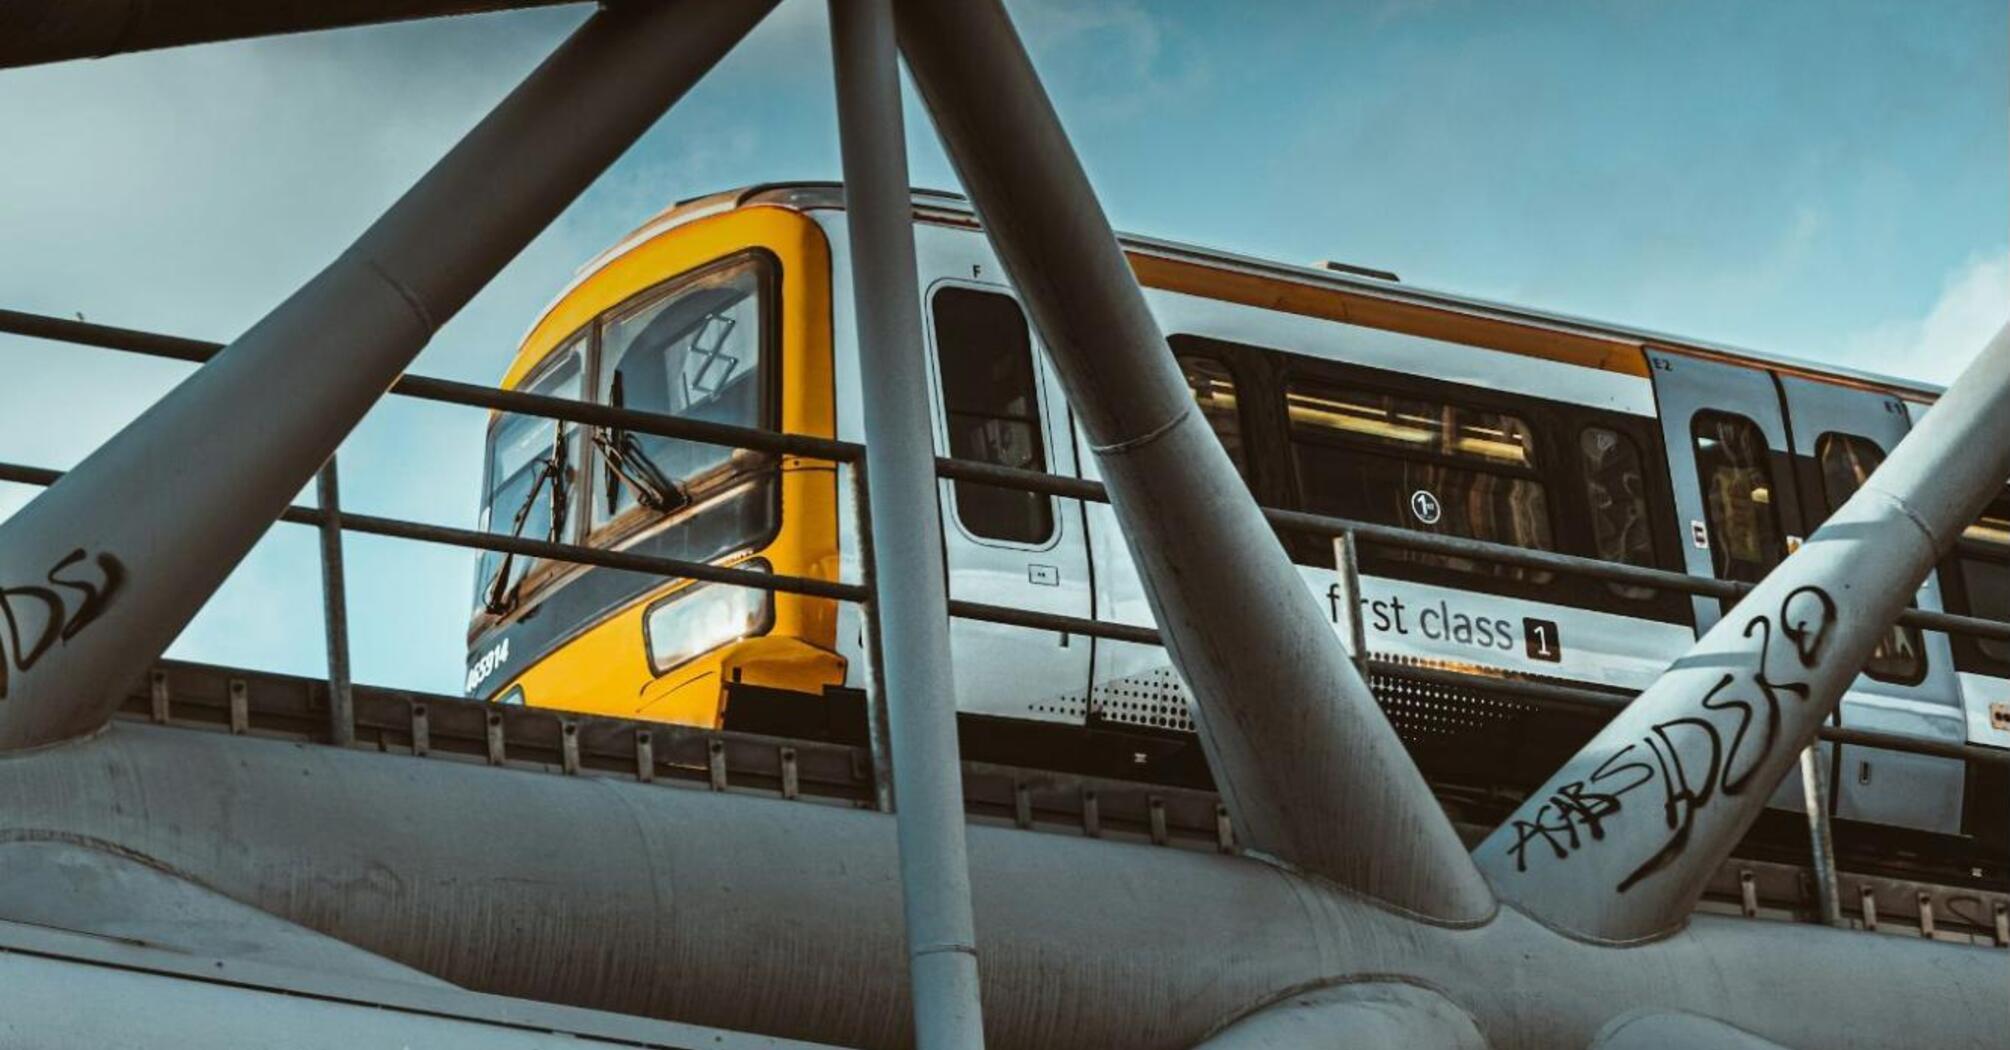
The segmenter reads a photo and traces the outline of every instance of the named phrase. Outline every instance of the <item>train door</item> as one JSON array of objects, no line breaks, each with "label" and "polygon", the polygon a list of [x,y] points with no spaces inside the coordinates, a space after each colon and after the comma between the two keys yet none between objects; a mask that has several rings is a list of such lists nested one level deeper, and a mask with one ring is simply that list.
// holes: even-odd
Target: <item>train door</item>
[{"label": "train door", "polygon": [[[1784,375],[1779,378],[1796,463],[1802,516],[1811,529],[1847,500],[1911,427],[1903,403],[1890,395]],[[1958,743],[1966,737],[1960,693],[1947,635],[1895,625],[1843,699],[1839,720],[1847,726]],[[1839,749],[1833,792],[1837,817],[1951,833],[1959,830],[1965,767],[1960,761],[1845,745]],[[1919,607],[1937,611],[1943,608],[1937,579],[1930,575],[1915,600]]]},{"label": "train door", "polygon": [[[1651,351],[1648,356],[1661,417],[1686,571],[1691,575],[1755,583],[1778,564],[1805,534],[1788,434],[1779,391],[1771,374],[1765,370]],[[1805,807],[1798,768],[1793,769],[1769,802],[1774,807],[1798,810]],[[1692,599],[1698,637],[1721,619],[1724,608],[1717,599],[1698,597]],[[1818,743],[1819,758],[1832,770],[1833,748]]]},{"label": "train door", "polygon": [[[940,446],[951,457],[1066,475],[1076,467],[1065,397],[1046,363],[1022,306],[1003,285],[944,279],[927,289],[927,311]],[[956,599],[1078,617],[1090,616],[1090,581],[1080,502],[946,478],[939,487],[950,595]],[[968,712],[1074,724],[1083,723],[1091,650],[1088,637],[953,617],[951,631],[960,709]],[[985,263],[929,259],[924,271],[972,273]]]}]

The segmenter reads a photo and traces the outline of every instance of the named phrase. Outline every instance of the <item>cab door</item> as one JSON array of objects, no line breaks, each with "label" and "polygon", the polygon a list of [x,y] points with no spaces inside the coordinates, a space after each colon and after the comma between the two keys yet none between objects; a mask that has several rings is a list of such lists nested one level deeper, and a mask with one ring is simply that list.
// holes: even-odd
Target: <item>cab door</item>
[{"label": "cab door", "polygon": [[[1659,406],[1686,571],[1690,574],[1756,584],[1806,535],[1791,453],[1792,445],[1775,380],[1766,370],[1649,350],[1648,357]],[[1797,765],[1770,799],[1771,807],[1800,811],[1805,805]],[[1724,607],[1716,598],[1692,598],[1698,637],[1722,618]],[[1834,750],[1827,743],[1817,743],[1819,759],[1833,769]]]},{"label": "cab door", "polygon": [[[1848,499],[1909,431],[1910,423],[1903,403],[1890,395],[1792,376],[1779,376],[1796,460],[1803,517],[1813,527]],[[1945,634],[1895,625],[1842,701],[1839,720],[1847,726],[1958,743],[1965,739],[1965,720],[1949,640]],[[1840,748],[1833,782],[1836,817],[1950,833],[1959,831],[1966,767],[1959,761],[1846,745]],[[1936,574],[1930,574],[1915,599],[1917,607],[1940,612],[1943,603]]]},{"label": "cab door", "polygon": [[[951,457],[1064,475],[1075,473],[1075,458],[1064,397],[1019,302],[1005,286],[976,280],[948,279],[935,282],[925,291],[939,450]],[[956,599],[1084,618],[1090,615],[1090,590],[1084,526],[1079,501],[944,478],[939,487],[950,597]],[[1077,725],[1084,721],[1091,646],[1087,637],[952,617],[951,636],[961,711]],[[923,256],[924,272],[998,273],[989,259],[941,258],[941,253],[976,252],[972,238]]]}]

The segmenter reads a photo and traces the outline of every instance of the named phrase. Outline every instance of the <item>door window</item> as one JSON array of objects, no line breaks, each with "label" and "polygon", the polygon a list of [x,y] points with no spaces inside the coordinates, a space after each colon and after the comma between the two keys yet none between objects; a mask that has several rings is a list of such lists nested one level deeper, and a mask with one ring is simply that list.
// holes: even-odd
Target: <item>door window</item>
[{"label": "door window", "polygon": [[[743,258],[678,279],[602,320],[600,397],[610,406],[746,427],[769,425],[763,360],[765,264],[755,258]],[[714,488],[764,457],[727,447],[598,427],[593,440],[600,453],[593,521],[598,527],[639,506],[670,512],[692,501],[695,493]]]},{"label": "door window", "polygon": [[[580,450],[576,426],[539,416],[506,413],[497,417],[489,431],[485,494],[479,520],[481,531],[534,540],[566,540],[571,496],[575,492]],[[532,560],[487,550],[477,564],[476,607],[496,614],[507,610]],[[581,338],[576,337],[546,360],[533,380],[522,387],[528,393],[578,400],[582,391]]]},{"label": "door window", "polygon": [[[1536,436],[1525,420],[1509,413],[1304,379],[1292,379],[1287,386],[1287,406],[1294,459],[1306,508],[1315,512],[1541,550],[1555,549],[1546,488],[1537,471]],[[1547,571],[1419,552],[1389,551],[1389,557],[1462,571],[1539,582],[1550,579]]]},{"label": "door window", "polygon": [[[1852,496],[1884,459],[1884,451],[1873,442],[1859,436],[1837,433],[1825,433],[1816,440],[1816,456],[1822,478],[1826,510],[1822,515],[1823,521]],[[1916,683],[1924,678],[1925,658],[1919,630],[1906,625],[1892,624],[1865,666],[1865,672],[1877,679],[1891,682]]]},{"label": "door window", "polygon": [[[1611,429],[1593,426],[1581,430],[1579,443],[1580,461],[1597,557],[1603,560],[1650,567],[1655,563],[1645,472],[1638,444],[1631,437]],[[1605,584],[1615,594],[1628,599],[1645,600],[1659,593],[1652,588],[1610,581]]]},{"label": "door window", "polygon": [[[1008,295],[949,286],[933,295],[932,316],[951,457],[1040,472],[1047,469],[1030,330],[1017,301]],[[1053,500],[1047,495],[959,480],[952,483],[957,518],[973,536],[1016,543],[1043,544],[1056,532]]]},{"label": "door window", "polygon": [[1709,545],[1715,572],[1719,579],[1756,583],[1783,558],[1783,543],[1766,440],[1756,424],[1744,417],[1716,412],[1698,412],[1692,423],[1695,457],[1709,526]]}]

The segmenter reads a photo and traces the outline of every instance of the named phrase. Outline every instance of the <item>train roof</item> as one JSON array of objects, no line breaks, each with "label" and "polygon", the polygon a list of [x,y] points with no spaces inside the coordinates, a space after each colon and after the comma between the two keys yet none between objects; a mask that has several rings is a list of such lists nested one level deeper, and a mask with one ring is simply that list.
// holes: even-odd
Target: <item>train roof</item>
[{"label": "train roof", "polygon": [[[1119,241],[1127,252],[1301,285],[1327,288],[1394,302],[1413,304],[1573,334],[1630,342],[1644,349],[1709,358],[1891,392],[1914,401],[1931,402],[1945,389],[1921,382],[1614,323],[1420,287],[1367,268],[1294,265],[1181,242],[1119,232]],[[580,280],[640,242],[696,219],[754,205],[777,206],[802,211],[843,209],[843,184],[825,181],[762,183],[682,200],[662,211],[579,269]],[[915,221],[978,229],[979,219],[966,196],[948,191],[915,187],[912,196]]]}]

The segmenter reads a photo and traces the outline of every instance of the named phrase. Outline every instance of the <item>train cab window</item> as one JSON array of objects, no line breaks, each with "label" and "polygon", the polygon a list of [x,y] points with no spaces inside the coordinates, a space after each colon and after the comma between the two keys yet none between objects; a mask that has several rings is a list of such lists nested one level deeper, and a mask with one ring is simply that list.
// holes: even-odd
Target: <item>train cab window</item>
[{"label": "train cab window", "polygon": [[1784,557],[1767,441],[1754,422],[1741,416],[1712,412],[1698,412],[1692,422],[1695,457],[1708,520],[1710,549],[1716,575],[1721,579],[1756,583]]},{"label": "train cab window", "polygon": [[[1296,378],[1287,384],[1287,407],[1294,458],[1305,507],[1315,512],[1541,550],[1555,549],[1547,493],[1537,469],[1536,433],[1522,418],[1507,413]],[[1389,552],[1392,559],[1533,582],[1546,582],[1550,572],[1420,552]]]},{"label": "train cab window", "polygon": [[[1047,470],[1030,329],[1017,301],[1007,295],[948,286],[933,295],[932,312],[950,456],[1027,470]],[[1052,499],[1045,495],[957,480],[953,485],[956,515],[973,536],[1016,543],[1042,544],[1054,535],[1055,519]]]},{"label": "train cab window", "polygon": [[[1821,474],[1826,508],[1824,520],[1852,496],[1885,458],[1883,450],[1872,441],[1858,436],[1831,432],[1821,435],[1816,441],[1816,457]],[[1925,658],[1919,630],[1906,625],[1892,624],[1866,664],[1865,671],[1875,679],[1894,682],[1915,683],[1924,678]]]},{"label": "train cab window", "polygon": [[[1987,619],[2010,622],[2010,490],[2006,490],[1982,512],[1975,523],[1964,530],[1958,546],[1958,562],[1961,585],[1967,600],[1966,614]],[[1993,661],[2010,663],[2010,642],[1997,639],[1974,639],[1982,655]]]},{"label": "train cab window", "polygon": [[[1593,426],[1581,430],[1579,444],[1582,472],[1597,557],[1606,561],[1649,567],[1655,564],[1645,471],[1639,445],[1629,436],[1607,428]],[[1605,585],[1620,597],[1636,600],[1650,599],[1658,592],[1652,588],[1609,581]]]},{"label": "train cab window", "polygon": [[[600,400],[612,406],[746,427],[769,426],[764,368],[766,264],[756,258],[742,258],[680,278],[607,316],[601,323]],[[659,511],[674,510],[692,501],[695,494],[737,474],[737,468],[766,458],[727,447],[597,427],[592,440],[599,452],[592,522],[600,526],[639,506]]]},{"label": "train cab window", "polygon": [[1178,363],[1203,417],[1221,442],[1238,472],[1247,477],[1244,446],[1236,385],[1232,374],[1224,363],[1212,357],[1195,354],[1182,354],[1177,356]]},{"label": "train cab window", "polygon": [[[503,413],[491,426],[487,451],[486,490],[479,521],[482,531],[537,540],[563,540],[579,467],[580,445],[576,426],[537,416]],[[476,575],[476,606],[493,613],[506,611],[532,560],[491,551],[483,553]],[[580,352],[584,339],[576,338],[550,357],[533,380],[520,388],[529,393],[573,399],[581,397],[583,372]]]}]

